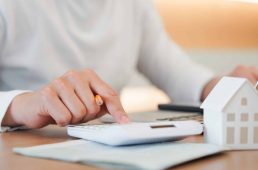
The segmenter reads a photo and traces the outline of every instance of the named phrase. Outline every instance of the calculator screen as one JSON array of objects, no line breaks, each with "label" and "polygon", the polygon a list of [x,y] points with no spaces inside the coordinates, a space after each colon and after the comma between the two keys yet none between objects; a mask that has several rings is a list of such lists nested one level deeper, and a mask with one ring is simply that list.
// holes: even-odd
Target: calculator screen
[{"label": "calculator screen", "polygon": [[153,129],[162,128],[168,128],[175,127],[175,125],[171,124],[167,125],[153,125],[149,126]]}]

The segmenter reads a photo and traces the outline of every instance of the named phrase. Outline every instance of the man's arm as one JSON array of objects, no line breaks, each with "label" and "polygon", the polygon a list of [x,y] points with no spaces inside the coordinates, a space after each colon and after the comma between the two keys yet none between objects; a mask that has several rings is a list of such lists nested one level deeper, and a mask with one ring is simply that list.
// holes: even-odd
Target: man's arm
[{"label": "man's arm", "polygon": [[164,30],[158,14],[153,4],[148,1],[144,1],[142,13],[142,39],[141,46],[140,55],[138,63],[138,70],[148,77],[152,82],[154,84],[166,92],[172,99],[173,103],[195,104],[199,103],[203,88],[214,76],[212,71],[190,60],[188,56],[180,49],[175,42],[171,41],[169,37]]},{"label": "man's arm", "polygon": [[[154,6],[149,0],[144,2],[142,14],[142,39],[140,55],[138,65],[138,69],[144,74],[156,85],[167,93],[175,103],[186,103],[197,104],[205,99],[209,93],[219,80],[220,80],[221,76],[216,76],[208,69],[192,61],[169,37],[166,33],[162,25],[162,23]],[[227,76],[243,77],[249,79],[253,83],[258,81],[257,68],[255,67],[238,66]]]},{"label": "man's arm", "polygon": [[[120,102],[118,94],[109,86],[99,78],[95,72],[89,69],[78,71],[74,70],[70,71],[51,82],[41,89],[35,91],[17,95],[10,104],[1,125],[8,126],[17,126],[24,125],[30,128],[39,128],[47,125],[51,123],[55,123],[61,126],[64,126],[68,124],[72,124],[83,123],[99,117],[106,113],[110,113],[118,123],[127,123],[129,120]],[[104,102],[104,105],[100,106],[95,102],[94,94],[99,94],[102,98]]]},{"label": "man's arm", "polygon": [[[231,72],[226,76],[239,77],[240,77],[248,79],[251,83],[255,85],[257,83],[258,79],[258,71],[257,67],[253,66],[248,67],[248,66],[239,65]],[[206,97],[207,97],[210,92],[222,77],[223,76],[216,76],[210,81],[206,84],[203,90],[201,98],[201,101],[204,101]]]},{"label": "man's arm", "polygon": [[[70,124],[82,123],[99,117],[106,113],[110,113],[118,123],[125,123],[129,121],[127,116],[120,102],[119,96],[112,88],[99,78],[95,72],[89,69],[85,69],[83,70],[72,70],[54,80],[40,89],[33,91],[14,91],[0,92],[0,131],[4,131],[11,127],[25,126],[31,128],[39,128],[47,125],[53,123],[63,126]],[[0,58],[3,54],[1,53],[5,46],[5,34],[6,36],[5,17],[2,15],[0,7]],[[104,102],[104,104],[100,106],[97,104],[94,97],[96,94],[100,95]]]},{"label": "man's arm", "polygon": [[11,130],[13,129],[7,126],[3,126],[4,124],[4,120],[3,122],[4,116],[5,116],[9,106],[13,99],[18,95],[23,94],[21,93],[25,93],[28,91],[20,90],[16,90],[12,91],[0,92],[0,102],[1,100],[0,107],[0,132],[9,131],[7,130]]}]

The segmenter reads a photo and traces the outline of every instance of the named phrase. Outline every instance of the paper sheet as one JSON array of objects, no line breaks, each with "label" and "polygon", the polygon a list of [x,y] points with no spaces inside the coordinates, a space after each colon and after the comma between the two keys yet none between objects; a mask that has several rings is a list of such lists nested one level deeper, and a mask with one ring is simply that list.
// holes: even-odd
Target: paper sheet
[{"label": "paper sheet", "polygon": [[61,160],[63,161],[74,162],[91,165],[108,169],[138,170],[159,170],[163,169],[183,163],[191,160],[221,152],[223,150],[218,146],[209,144],[197,143],[186,143],[176,142],[162,143],[139,145],[118,147],[114,147],[100,144],[84,140],[74,140],[70,141],[61,143],[37,146],[25,148],[14,148],[14,152],[27,156],[51,159]]}]

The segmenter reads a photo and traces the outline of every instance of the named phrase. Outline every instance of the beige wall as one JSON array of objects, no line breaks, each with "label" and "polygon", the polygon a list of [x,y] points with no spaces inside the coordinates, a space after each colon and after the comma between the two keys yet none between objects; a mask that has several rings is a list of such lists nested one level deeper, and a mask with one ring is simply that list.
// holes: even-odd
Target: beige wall
[{"label": "beige wall", "polygon": [[258,48],[258,4],[252,4],[230,1],[232,0],[155,0],[156,4],[164,22],[167,30],[174,40],[184,47],[195,47],[200,48],[204,47],[213,48]]}]

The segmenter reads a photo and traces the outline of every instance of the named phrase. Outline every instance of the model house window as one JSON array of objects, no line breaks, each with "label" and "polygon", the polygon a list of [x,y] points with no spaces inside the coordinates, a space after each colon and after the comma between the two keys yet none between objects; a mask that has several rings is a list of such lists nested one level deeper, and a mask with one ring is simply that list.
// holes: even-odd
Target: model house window
[{"label": "model house window", "polygon": [[254,135],[253,133],[254,139],[254,143],[256,143],[257,145],[258,141],[258,127],[254,127]]},{"label": "model house window", "polygon": [[243,144],[247,144],[248,138],[248,128],[246,127],[241,127],[240,130],[240,143]]},{"label": "model house window", "polygon": [[228,127],[227,130],[227,136],[226,134],[227,138],[227,144],[234,144],[234,135],[235,131],[234,127]]},{"label": "model house window", "polygon": [[241,100],[241,104],[242,106],[246,106],[247,104],[247,98],[243,97]]},{"label": "model house window", "polygon": [[228,113],[227,116],[227,121],[230,122],[236,121],[235,120],[235,114],[233,113]]},{"label": "model house window", "polygon": [[258,113],[255,113],[254,116],[254,121],[258,121]]},{"label": "model house window", "polygon": [[243,122],[247,122],[248,120],[248,113],[242,113],[241,116],[241,121]]}]

